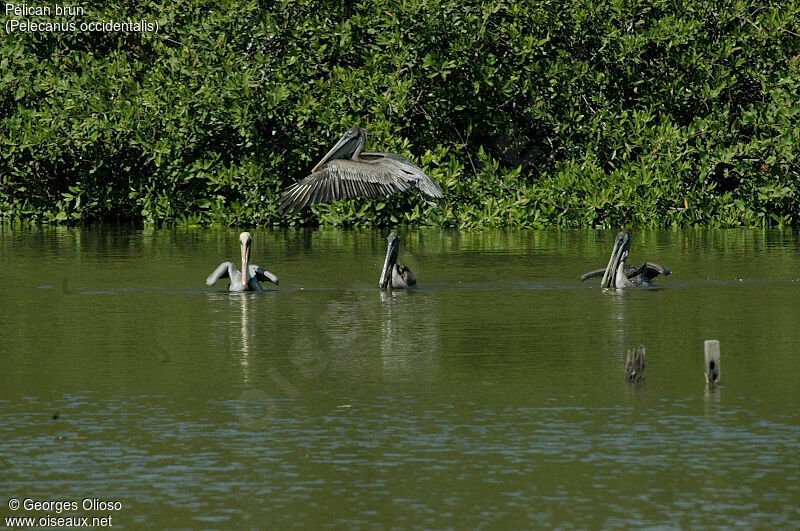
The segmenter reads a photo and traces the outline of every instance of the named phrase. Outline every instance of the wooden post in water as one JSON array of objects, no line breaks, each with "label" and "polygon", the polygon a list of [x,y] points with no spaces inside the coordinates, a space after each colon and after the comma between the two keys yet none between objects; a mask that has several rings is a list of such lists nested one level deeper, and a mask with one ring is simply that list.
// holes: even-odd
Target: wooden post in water
[{"label": "wooden post in water", "polygon": [[626,382],[635,384],[644,382],[646,377],[645,374],[645,349],[644,345],[640,345],[635,351],[632,349],[628,349],[627,354],[625,372],[625,378]]},{"label": "wooden post in water", "polygon": [[711,388],[713,388],[720,382],[720,345],[718,340],[705,340],[704,344],[705,358],[705,377],[707,385]]}]

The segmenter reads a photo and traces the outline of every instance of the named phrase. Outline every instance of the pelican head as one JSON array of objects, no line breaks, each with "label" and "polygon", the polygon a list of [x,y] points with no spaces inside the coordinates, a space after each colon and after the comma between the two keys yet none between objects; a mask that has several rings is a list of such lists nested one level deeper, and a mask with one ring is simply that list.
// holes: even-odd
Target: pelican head
[{"label": "pelican head", "polygon": [[245,290],[248,285],[248,266],[250,258],[252,238],[249,232],[242,232],[239,237],[241,249],[242,267],[242,285]]},{"label": "pelican head", "polygon": [[356,152],[359,147],[363,150],[366,143],[366,129],[355,127],[351,127],[331,149],[314,167],[312,173],[318,171],[319,168],[328,161],[352,155]]},{"label": "pelican head", "polygon": [[620,268],[620,264],[624,264],[629,253],[631,241],[631,234],[626,231],[622,231],[617,234],[609,261],[604,273],[601,283],[601,288],[612,288],[616,287],[617,275]]},{"label": "pelican head", "polygon": [[382,288],[386,288],[390,281],[392,276],[392,270],[397,261],[399,249],[399,237],[396,232],[392,232],[387,238],[388,246],[384,263],[379,282],[379,286]]}]

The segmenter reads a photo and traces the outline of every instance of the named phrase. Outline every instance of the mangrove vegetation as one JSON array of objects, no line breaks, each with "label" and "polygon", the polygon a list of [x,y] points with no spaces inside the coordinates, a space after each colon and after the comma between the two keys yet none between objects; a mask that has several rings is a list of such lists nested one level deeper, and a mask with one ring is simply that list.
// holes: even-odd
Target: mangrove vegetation
[{"label": "mangrove vegetation", "polygon": [[[0,62],[0,217],[8,222],[78,223],[120,221],[159,225],[423,225],[447,227],[797,226],[800,222],[800,4],[793,0],[766,3],[740,0],[576,0],[548,1],[405,0],[319,1],[299,0],[142,2],[84,2],[81,14],[47,16],[3,14]],[[369,150],[402,153],[440,184],[445,194],[434,206],[415,193],[318,205],[286,218],[275,213],[282,189],[306,175],[349,126],[366,127]],[[52,25],[48,29],[8,31],[10,19]],[[124,31],[101,25],[97,22],[125,22]]]}]

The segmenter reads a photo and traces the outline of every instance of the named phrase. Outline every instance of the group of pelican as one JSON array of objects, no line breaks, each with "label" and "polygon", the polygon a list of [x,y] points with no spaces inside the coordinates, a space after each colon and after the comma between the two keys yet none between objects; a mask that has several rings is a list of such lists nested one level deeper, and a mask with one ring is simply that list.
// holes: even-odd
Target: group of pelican
[{"label": "group of pelican", "polygon": [[[442,189],[417,166],[400,154],[363,151],[366,145],[366,129],[352,126],[313,168],[310,175],[292,185],[285,190],[277,212],[293,213],[313,204],[347,198],[388,196],[415,188],[433,199],[442,197]],[[601,287],[605,289],[650,286],[658,274],[669,275],[671,270],[654,262],[646,262],[638,268],[626,264],[631,238],[630,232],[623,231],[617,234],[608,264],[605,269],[594,270],[583,275],[581,281],[602,275]],[[207,285],[212,286],[220,279],[230,278],[229,291],[262,291],[261,281],[278,284],[278,277],[257,265],[249,263],[252,239],[248,231],[240,234],[242,268],[240,272],[233,262],[224,262],[207,278]],[[397,263],[399,248],[399,235],[393,231],[387,239],[388,247],[379,282],[381,288],[404,289],[416,285],[416,279],[410,269]]]},{"label": "group of pelican", "polygon": [[[609,262],[605,269],[598,269],[581,275],[581,281],[602,275],[601,288],[608,289],[618,289],[643,286],[652,286],[654,279],[661,274],[670,275],[671,269],[653,262],[646,262],[638,268],[625,264],[630,248],[631,236],[629,232],[623,231],[616,236]],[[260,266],[249,263],[251,252],[252,238],[249,232],[242,232],[239,238],[241,249],[242,268],[240,272],[234,263],[229,261],[221,263],[207,279],[206,284],[212,287],[219,279],[230,278],[228,290],[233,292],[250,291],[262,291],[261,282],[271,282],[277,285],[279,281],[278,277]],[[388,246],[379,281],[379,287],[383,289],[407,289],[416,285],[416,278],[408,267],[398,264],[397,260],[399,252],[399,235],[393,231],[387,238]]]},{"label": "group of pelican", "polygon": [[[238,270],[233,262],[227,261],[220,264],[209,276],[206,281],[207,286],[212,286],[218,281],[225,278],[229,278],[228,291],[234,292],[251,291],[264,291],[260,282],[270,282],[278,286],[279,282],[278,277],[260,266],[249,263],[251,252],[252,238],[249,232],[242,232],[239,238],[241,250],[242,270]],[[379,282],[379,286],[383,289],[406,289],[416,285],[416,278],[409,268],[397,263],[397,259],[399,251],[399,237],[397,232],[392,232],[387,239],[388,243],[387,251]]]}]

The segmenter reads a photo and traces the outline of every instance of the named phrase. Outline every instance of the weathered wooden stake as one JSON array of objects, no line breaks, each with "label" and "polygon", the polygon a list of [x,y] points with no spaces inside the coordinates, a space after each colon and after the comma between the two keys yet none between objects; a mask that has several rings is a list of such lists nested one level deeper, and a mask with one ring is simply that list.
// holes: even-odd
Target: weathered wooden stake
[{"label": "weathered wooden stake", "polygon": [[627,354],[625,372],[625,379],[627,383],[640,383],[644,382],[646,378],[645,373],[646,366],[645,363],[645,349],[644,345],[640,345],[635,351],[632,349],[628,349]]},{"label": "weathered wooden stake", "polygon": [[720,346],[718,340],[707,340],[704,342],[705,358],[705,377],[707,385],[712,388],[718,384],[720,380]]}]

